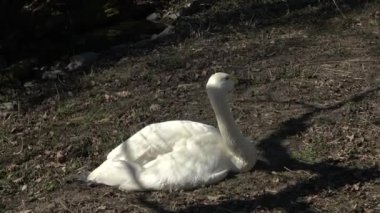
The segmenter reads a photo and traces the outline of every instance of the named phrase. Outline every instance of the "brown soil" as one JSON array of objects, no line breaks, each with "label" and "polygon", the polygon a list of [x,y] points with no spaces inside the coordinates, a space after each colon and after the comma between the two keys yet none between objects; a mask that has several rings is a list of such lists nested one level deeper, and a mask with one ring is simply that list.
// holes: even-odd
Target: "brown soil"
[{"label": "brown soil", "polygon": [[[380,212],[380,206],[380,21],[380,4],[375,2],[356,5],[341,5],[340,11],[333,7],[314,6],[290,11],[280,16],[247,16],[249,11],[243,1],[225,7],[227,1],[222,1],[191,16],[187,23],[203,20],[203,26],[192,25],[192,32],[185,37],[180,32],[173,39],[157,42],[147,47],[131,47],[120,61],[104,60],[82,74],[75,73],[54,82],[40,82],[23,91],[19,112],[0,112],[0,211],[53,212],[222,212]],[[214,116],[203,87],[209,75],[218,71],[233,73],[242,79],[235,92],[233,112],[244,134],[257,142],[263,158],[251,172],[233,175],[218,184],[194,190],[181,192],[151,192],[127,193],[108,186],[90,186],[77,181],[77,176],[93,169],[102,162],[112,148],[149,123],[177,119],[187,119],[215,125]],[[12,100],[11,93],[5,93],[3,100]],[[228,21],[219,17],[232,15]]]}]

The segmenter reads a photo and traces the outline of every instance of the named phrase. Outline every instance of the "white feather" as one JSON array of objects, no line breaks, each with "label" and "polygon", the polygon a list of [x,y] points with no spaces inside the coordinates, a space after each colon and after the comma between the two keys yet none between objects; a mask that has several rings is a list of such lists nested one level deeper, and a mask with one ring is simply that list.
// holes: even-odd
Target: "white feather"
[{"label": "white feather", "polygon": [[229,172],[236,172],[250,170],[256,162],[256,151],[255,144],[242,136],[234,121],[225,99],[225,94],[233,88],[233,83],[225,73],[216,73],[210,77],[206,87],[212,105],[216,115],[219,129],[208,125],[191,121],[170,121],[148,125],[115,148],[108,154],[107,159],[86,178],[90,181],[118,187],[123,190],[129,191],[156,190],[172,190],[189,189],[218,182],[226,177]]}]

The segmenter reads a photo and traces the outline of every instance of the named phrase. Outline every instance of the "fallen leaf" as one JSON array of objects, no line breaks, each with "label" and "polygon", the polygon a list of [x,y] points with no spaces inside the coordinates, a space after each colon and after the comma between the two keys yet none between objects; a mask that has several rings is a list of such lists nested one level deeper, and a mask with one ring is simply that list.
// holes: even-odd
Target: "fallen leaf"
[{"label": "fallen leaf", "polygon": [[21,178],[18,178],[12,181],[15,183],[20,183],[23,179],[23,177],[19,177]]},{"label": "fallen leaf", "polygon": [[116,96],[124,98],[127,97],[131,96],[131,92],[127,91],[119,91],[121,92],[116,92]]},{"label": "fallen leaf", "polygon": [[220,198],[224,196],[222,195],[217,195],[211,196],[212,195],[206,197],[211,201],[216,201],[220,199]]},{"label": "fallen leaf", "polygon": [[27,185],[26,184],[22,186],[21,191],[23,191],[27,190]]}]

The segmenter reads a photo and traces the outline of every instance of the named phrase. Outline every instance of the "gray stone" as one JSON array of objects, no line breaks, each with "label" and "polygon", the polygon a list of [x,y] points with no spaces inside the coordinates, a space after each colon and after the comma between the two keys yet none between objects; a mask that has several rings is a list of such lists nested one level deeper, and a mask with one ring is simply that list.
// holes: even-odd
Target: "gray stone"
[{"label": "gray stone", "polygon": [[78,55],[76,55],[71,57],[70,62],[66,67],[68,71],[74,71],[78,69],[87,67],[93,64],[97,59],[99,55],[98,53],[94,52],[85,52]]}]

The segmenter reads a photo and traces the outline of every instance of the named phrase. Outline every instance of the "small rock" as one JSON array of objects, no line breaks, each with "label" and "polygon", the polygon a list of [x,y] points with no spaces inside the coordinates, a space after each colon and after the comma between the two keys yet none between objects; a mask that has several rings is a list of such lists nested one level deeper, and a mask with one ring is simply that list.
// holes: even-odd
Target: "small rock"
[{"label": "small rock", "polygon": [[216,202],[215,201],[221,200],[219,199],[223,198],[223,195],[217,195],[213,196],[209,195],[208,197],[207,195],[208,200]]},{"label": "small rock", "polygon": [[159,13],[152,13],[146,17],[146,20],[149,21],[154,22],[158,21],[161,17]]},{"label": "small rock", "polygon": [[152,104],[150,107],[150,111],[155,112],[155,111],[159,111],[161,108],[161,106],[157,104]]},{"label": "small rock", "polygon": [[176,20],[180,15],[179,13],[168,13],[164,15],[163,18],[167,18],[172,20]]},{"label": "small rock", "polygon": [[108,208],[106,206],[102,205],[98,207],[98,210],[106,210]]},{"label": "small rock", "polygon": [[112,95],[106,94],[105,93],[104,97],[107,102],[113,101],[117,99]]},{"label": "small rock", "polygon": [[1,103],[0,106],[0,111],[13,111],[17,109],[17,102],[13,101],[14,102],[9,102]]},{"label": "small rock", "polygon": [[360,187],[359,183],[355,184],[352,186],[352,191],[357,191],[361,188]]},{"label": "small rock", "polygon": [[42,79],[47,80],[47,79],[52,80],[57,79],[61,76],[63,76],[66,74],[61,70],[55,70],[51,71],[47,71],[42,74]]},{"label": "small rock", "polygon": [[87,67],[94,63],[97,59],[99,55],[98,53],[94,52],[84,52],[84,53],[71,57],[70,62],[66,67],[68,71],[74,71],[81,68]]},{"label": "small rock", "polygon": [[26,184],[21,187],[21,191],[23,191],[27,190],[27,185]]},{"label": "small rock", "polygon": [[174,27],[170,25],[166,27],[163,31],[158,34],[154,34],[151,36],[151,40],[155,40],[162,37],[167,36],[174,33]]}]

